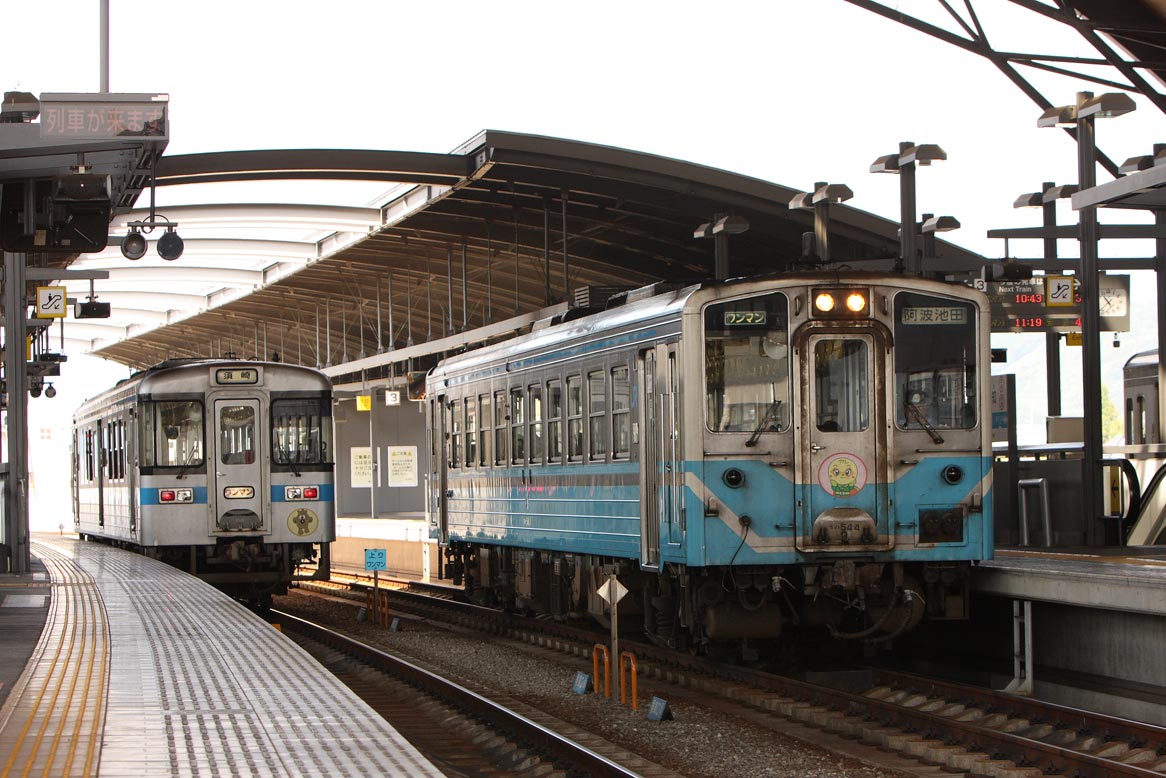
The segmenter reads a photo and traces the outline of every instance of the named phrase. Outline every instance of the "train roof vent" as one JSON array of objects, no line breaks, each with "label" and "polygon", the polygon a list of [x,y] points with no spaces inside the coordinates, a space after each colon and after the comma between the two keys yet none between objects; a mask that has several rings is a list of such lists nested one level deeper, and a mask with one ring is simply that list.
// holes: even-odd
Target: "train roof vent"
[{"label": "train roof vent", "polygon": [[626,290],[609,298],[606,305],[609,309],[632,303],[682,288],[685,284],[669,281],[662,281],[637,288]]},{"label": "train roof vent", "polygon": [[603,308],[612,296],[628,291],[631,287],[623,286],[582,286],[574,289],[571,308]]}]

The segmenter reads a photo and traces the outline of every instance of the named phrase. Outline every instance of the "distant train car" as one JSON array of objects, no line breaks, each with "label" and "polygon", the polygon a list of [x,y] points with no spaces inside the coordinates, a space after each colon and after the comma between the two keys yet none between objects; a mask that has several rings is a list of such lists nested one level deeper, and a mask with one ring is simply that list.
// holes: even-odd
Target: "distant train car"
[{"label": "distant train car", "polygon": [[776,641],[786,624],[839,639],[886,641],[915,626],[923,618],[966,618],[970,564],[992,555],[989,318],[986,297],[967,287],[905,276],[849,272],[746,280],[630,294],[601,312],[574,312],[520,337],[447,359],[430,372],[426,391],[431,423],[430,533],[444,545],[450,571],[481,601],[564,616],[589,613],[602,619],[605,605],[595,592],[612,572],[631,593],[620,602],[621,621],[639,613],[645,633],[661,643],[752,650],[747,641]]},{"label": "distant train car", "polygon": [[280,363],[233,361],[172,360],[141,372],[83,404],[75,413],[73,435],[73,499],[76,530],[84,537],[131,547],[184,569],[241,598],[265,605],[274,594],[285,593],[298,565],[312,561],[335,537],[332,449],[331,382],[314,369]]},{"label": "distant train car", "polygon": [[1153,444],[1161,442],[1158,414],[1158,349],[1138,353],[1129,358],[1123,367],[1125,438],[1127,445]]}]

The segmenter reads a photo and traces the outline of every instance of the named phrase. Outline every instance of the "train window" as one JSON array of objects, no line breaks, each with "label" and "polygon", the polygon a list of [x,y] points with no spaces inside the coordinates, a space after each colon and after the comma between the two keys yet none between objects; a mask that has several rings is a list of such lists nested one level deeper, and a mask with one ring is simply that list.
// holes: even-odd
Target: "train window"
[{"label": "train window", "polygon": [[554,463],[562,461],[563,448],[562,435],[562,423],[563,401],[561,381],[557,378],[547,382],[547,445],[548,461]]},{"label": "train window", "polygon": [[856,432],[868,429],[870,413],[869,405],[870,385],[869,381],[870,361],[868,343],[855,339],[830,339],[817,342],[814,348],[814,370],[816,418],[815,423],[819,431]]},{"label": "train window", "polygon": [[84,434],[85,444],[86,480],[92,482],[95,478],[93,434],[93,430],[85,430]]},{"label": "train window", "polygon": [[904,429],[970,429],[977,425],[978,344],[976,315],[972,303],[963,300],[913,292],[903,292],[896,295],[894,304],[895,366],[895,414],[897,425]]},{"label": "train window", "polygon": [[570,461],[578,461],[582,460],[584,439],[583,426],[582,380],[580,375],[567,376],[566,383],[567,439],[567,454]]},{"label": "train window", "polygon": [[326,396],[299,398],[272,398],[271,417],[273,441],[273,464],[286,466],[318,464],[330,464],[332,445],[331,400]]},{"label": "train window", "polygon": [[465,466],[471,467],[477,464],[477,439],[478,435],[476,398],[466,398],[465,403]]},{"label": "train window", "polygon": [[712,432],[755,432],[759,429],[783,431],[790,427],[790,387],[788,345],[788,301],[783,293],[769,294],[708,305],[705,311],[705,348],[706,424]]},{"label": "train window", "polygon": [[489,451],[490,432],[492,419],[491,410],[491,396],[483,393],[480,397],[480,415],[481,423],[478,432],[478,447],[479,465],[483,467],[489,466],[492,461]]},{"label": "train window", "polygon": [[605,375],[603,371],[588,372],[589,434],[589,459],[594,460],[602,460],[606,458],[608,443],[606,410],[607,412]]},{"label": "train window", "polygon": [[220,407],[216,404],[220,419],[219,438],[219,456],[222,464],[249,464],[255,461],[255,408],[247,405],[228,405]]},{"label": "train window", "polygon": [[525,437],[524,390],[521,388],[511,389],[510,399],[511,403],[511,463],[516,464],[523,464],[525,460]]},{"label": "train window", "polygon": [[460,456],[462,435],[461,420],[462,414],[461,403],[452,400],[449,405],[449,430],[448,434],[449,444],[449,466],[454,469],[460,466]]},{"label": "train window", "polygon": [[627,459],[630,453],[630,394],[629,371],[627,365],[611,368],[612,414],[612,454],[615,459]]},{"label": "train window", "polygon": [[502,391],[497,391],[494,396],[495,430],[494,441],[495,445],[494,452],[494,464],[499,465],[507,465],[507,448],[506,444],[507,432],[506,393]]},{"label": "train window", "polygon": [[541,386],[533,385],[528,388],[529,444],[529,458],[531,464],[542,464],[544,451],[543,426],[543,416],[544,412]]},{"label": "train window", "polygon": [[161,400],[143,403],[141,418],[141,451],[140,456],[143,467],[198,467],[203,465],[204,415],[202,402],[196,400]]}]

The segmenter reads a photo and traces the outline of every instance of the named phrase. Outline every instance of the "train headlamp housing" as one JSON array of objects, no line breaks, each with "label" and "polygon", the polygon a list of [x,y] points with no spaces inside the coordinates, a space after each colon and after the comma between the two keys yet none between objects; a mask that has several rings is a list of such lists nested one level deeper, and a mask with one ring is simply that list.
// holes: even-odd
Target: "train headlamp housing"
[{"label": "train headlamp housing", "polygon": [[815,288],[811,295],[813,302],[813,314],[815,318],[832,319],[851,319],[866,318],[870,316],[870,295],[868,289],[860,288]]},{"label": "train headlamp housing", "polygon": [[318,500],[320,497],[320,490],[318,485],[309,485],[307,486],[291,486],[285,487],[285,501],[293,501]]},{"label": "train headlamp housing", "polygon": [[159,489],[159,502],[164,503],[193,503],[193,489],[189,488],[175,488],[173,489]]}]

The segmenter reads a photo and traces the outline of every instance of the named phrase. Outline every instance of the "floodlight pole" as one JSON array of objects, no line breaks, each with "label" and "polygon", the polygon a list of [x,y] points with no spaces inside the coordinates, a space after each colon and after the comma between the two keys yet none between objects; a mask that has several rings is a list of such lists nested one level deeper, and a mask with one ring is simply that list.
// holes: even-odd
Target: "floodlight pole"
[{"label": "floodlight pole", "polygon": [[[1098,226],[1096,206],[1080,208],[1079,223],[1080,257],[1080,273],[1082,277],[1083,411],[1085,420],[1083,436],[1083,501],[1087,518],[1086,540],[1091,543],[1098,519],[1103,515],[1100,462],[1102,453],[1101,419],[1102,415],[1100,376],[1100,318],[1098,280]],[[1076,124],[1078,153],[1079,191],[1086,191],[1096,186],[1095,116],[1079,116]],[[1093,94],[1081,91],[1077,96],[1078,108]]]},{"label": "floodlight pole", "polygon": [[899,143],[899,158],[900,194],[901,212],[900,235],[902,257],[901,261],[904,272],[909,275],[921,275],[921,266],[916,248],[916,183],[915,178],[916,162],[903,163],[902,158],[914,144],[908,141]]},{"label": "floodlight pole", "polygon": [[[1061,374],[1060,361],[1060,333],[1049,330],[1046,334],[1046,373],[1047,395],[1047,412],[1049,416],[1060,416],[1062,411],[1060,379]],[[1057,258],[1057,240],[1054,234],[1057,222],[1055,200],[1042,201],[1042,222],[1045,232],[1043,257],[1048,266]],[[1042,196],[1055,186],[1055,182],[1044,182],[1041,190]]]}]

